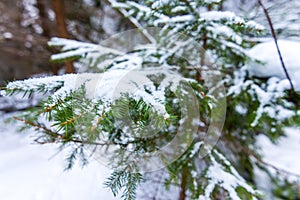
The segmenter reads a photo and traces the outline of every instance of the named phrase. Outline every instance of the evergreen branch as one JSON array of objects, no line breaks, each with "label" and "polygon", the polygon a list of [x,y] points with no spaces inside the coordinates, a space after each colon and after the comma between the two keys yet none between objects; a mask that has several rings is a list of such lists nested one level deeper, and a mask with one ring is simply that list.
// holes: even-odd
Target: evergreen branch
[{"label": "evergreen branch", "polygon": [[106,113],[104,111],[100,117],[98,117],[96,124],[95,124],[91,127],[91,131],[94,131],[101,122],[104,117]]},{"label": "evergreen branch", "polygon": [[122,177],[123,177],[126,172],[124,171],[115,171],[115,173],[114,171],[105,183],[104,183],[106,187],[109,187],[112,191],[113,195],[116,196],[119,191],[122,187],[124,183],[122,182],[124,181]]},{"label": "evergreen branch", "polygon": [[16,120],[20,121],[31,126],[36,128],[41,129],[52,136],[56,136],[54,137],[61,139],[63,138],[63,136],[59,134],[54,132],[46,127],[39,124],[36,124],[28,120],[22,119],[18,117],[14,116],[13,118]]},{"label": "evergreen branch", "polygon": [[66,166],[64,170],[66,171],[67,170],[73,169],[72,168],[77,158],[78,151],[79,150],[77,149],[81,147],[76,147],[72,152],[72,153],[69,154],[66,159],[68,161]]},{"label": "evergreen branch", "polygon": [[199,18],[199,14],[198,13],[192,6],[188,0],[183,0],[183,1],[185,4],[196,17]]},{"label": "evergreen branch", "polygon": [[[123,8],[117,8],[116,10],[123,16],[127,18],[130,24],[139,29],[145,38],[146,39],[151,43],[155,44],[156,42],[155,38],[153,38],[149,32],[145,29],[143,27],[136,19],[130,16],[129,17],[127,11]],[[111,7],[116,8],[112,5],[114,4],[114,0],[105,0],[110,6],[111,4]]]},{"label": "evergreen branch", "polygon": [[284,62],[282,56],[278,43],[276,33],[274,29],[274,27],[270,16],[266,8],[262,2],[262,0],[258,0],[259,5],[261,6],[267,19],[269,26],[271,30],[272,35],[275,43],[278,54],[280,59],[281,65],[288,80],[291,87],[291,94],[294,98],[295,96],[295,89],[291,79]]},{"label": "evergreen branch", "polygon": [[80,117],[81,116],[77,116],[67,119],[68,120],[63,122],[59,125],[64,126],[69,124],[73,124],[74,121]]},{"label": "evergreen branch", "polygon": [[63,83],[64,84],[62,80],[54,80],[54,78],[50,78],[48,79],[52,81],[51,82],[45,83],[39,82],[46,78],[32,78],[22,81],[17,81],[11,82],[6,86],[5,91],[8,95],[12,95],[16,93],[23,93],[24,98],[28,93],[29,98],[34,92],[42,93],[46,94],[47,92],[51,92],[56,91],[62,87],[63,87]]},{"label": "evergreen branch", "polygon": [[82,167],[86,166],[89,163],[84,152],[84,145],[82,144],[78,145],[76,145],[76,147],[75,148],[74,146],[70,154],[66,157],[67,164],[64,170],[68,170],[72,169],[75,163],[75,161],[79,159],[79,163],[80,162]]},{"label": "evergreen branch", "polygon": [[[59,142],[66,138],[63,136],[65,135],[58,134],[58,133],[51,130],[46,127],[39,124],[34,123],[28,120],[22,119],[18,117],[13,117],[14,119],[22,122],[38,129],[40,129],[44,131],[47,134],[56,139],[59,139],[55,142]],[[102,146],[109,145],[109,143],[105,143],[93,142],[81,140],[73,138],[68,138],[67,137],[68,141],[76,143],[92,145],[97,145]]]},{"label": "evergreen branch", "polygon": [[79,42],[75,40],[53,37],[48,43],[49,46],[54,47],[59,47],[61,48],[61,52],[57,54],[55,54],[51,56],[51,60],[54,61],[73,60],[79,58],[81,58],[89,54],[94,53],[99,53],[99,55],[113,54],[114,55],[120,56],[124,54],[123,52],[119,51],[116,49],[111,48],[100,45],[92,44],[91,43]]},{"label": "evergreen branch", "polygon": [[135,199],[136,192],[136,186],[142,181],[143,181],[142,175],[140,173],[136,173],[128,172],[125,168],[125,170],[118,171],[114,171],[108,179],[104,184],[105,186],[110,188],[114,195],[115,196],[117,195],[120,190],[124,187],[125,187],[122,196],[125,200],[131,200]]},{"label": "evergreen branch", "polygon": [[63,102],[64,104],[64,101],[60,99],[53,105],[51,105],[45,108],[44,112],[46,113],[51,111],[55,108],[62,104]]}]

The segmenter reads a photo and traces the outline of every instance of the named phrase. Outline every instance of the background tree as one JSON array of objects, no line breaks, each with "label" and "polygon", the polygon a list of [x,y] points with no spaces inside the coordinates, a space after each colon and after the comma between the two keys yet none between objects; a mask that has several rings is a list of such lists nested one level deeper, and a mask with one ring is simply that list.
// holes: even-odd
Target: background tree
[{"label": "background tree", "polygon": [[[55,18],[57,25],[58,32],[58,36],[62,38],[70,38],[70,36],[68,32],[65,20],[64,3],[64,1],[58,0],[53,0],[53,9],[55,14]],[[74,73],[75,71],[75,69],[72,62],[71,61],[67,61],[65,62],[66,68],[66,73]]]},{"label": "background tree", "polygon": [[[0,9],[1,13],[0,20],[0,72],[0,85],[3,86],[6,81],[24,78],[39,74],[57,74],[62,65],[57,63],[49,63],[49,57],[54,51],[46,45],[49,38],[58,35],[52,1],[37,0],[3,0],[0,4]],[[117,31],[123,29],[128,29],[130,26],[123,20],[119,14],[107,5],[107,3],[98,1],[92,1],[74,0],[76,1],[64,0],[65,8],[65,16],[66,28],[72,37],[82,41],[91,41],[97,43],[102,39],[106,38]]]},{"label": "background tree", "polygon": [[[300,14],[298,9],[299,5],[299,1],[291,0],[293,1],[283,0],[265,0],[263,2],[267,9],[273,22],[274,22],[274,27],[279,38],[288,38],[296,40],[299,40],[300,20]],[[271,36],[268,24],[264,14],[261,10],[260,5],[259,7],[258,1],[249,1],[239,0],[235,1],[231,0],[224,1],[224,9],[229,9],[249,19],[254,20],[260,23],[265,26],[268,31],[265,35]]]}]

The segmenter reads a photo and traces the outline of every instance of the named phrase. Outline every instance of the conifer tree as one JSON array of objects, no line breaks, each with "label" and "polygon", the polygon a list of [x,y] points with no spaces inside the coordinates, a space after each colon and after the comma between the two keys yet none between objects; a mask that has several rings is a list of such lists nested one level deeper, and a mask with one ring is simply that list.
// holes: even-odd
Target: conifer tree
[{"label": "conifer tree", "polygon": [[[48,97],[38,106],[15,118],[38,131],[36,141],[40,143],[60,143],[62,147],[72,146],[73,150],[67,160],[67,168],[71,168],[77,158],[83,165],[87,164],[90,154],[103,161],[114,170],[105,184],[116,196],[121,190],[123,199],[136,199],[136,188],[143,182],[147,183],[148,173],[163,168],[167,173],[163,180],[166,191],[177,188],[178,194],[172,194],[173,199],[258,199],[262,194],[256,189],[254,179],[254,166],[269,170],[256,151],[255,136],[264,132],[274,142],[282,133],[283,127],[299,123],[299,115],[296,110],[297,103],[289,98],[288,88],[282,87],[283,81],[271,79],[261,79],[250,76],[247,67],[247,62],[254,62],[248,55],[246,50],[254,45],[251,38],[262,33],[264,28],[252,21],[248,21],[228,11],[220,11],[223,0],[203,0],[121,1],[107,0],[111,5],[131,21],[137,28],[106,40],[99,45],[58,38],[52,38],[48,45],[62,48],[60,53],[52,56],[52,61],[76,60],[84,73],[31,79],[8,83],[5,94],[22,93],[27,96],[37,92],[44,93]],[[281,112],[289,113],[281,116]]]}]

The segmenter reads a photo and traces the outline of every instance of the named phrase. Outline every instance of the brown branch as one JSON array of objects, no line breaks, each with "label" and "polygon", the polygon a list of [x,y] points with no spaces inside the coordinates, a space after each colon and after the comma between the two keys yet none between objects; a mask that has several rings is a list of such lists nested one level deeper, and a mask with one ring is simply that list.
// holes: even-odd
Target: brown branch
[{"label": "brown branch", "polygon": [[[51,130],[46,127],[39,124],[36,124],[28,120],[22,119],[18,117],[13,117],[14,119],[22,122],[38,129],[40,129],[46,132],[46,134],[47,134],[59,140],[55,142],[59,142],[64,139],[65,139],[64,135],[58,134],[58,133]],[[71,142],[83,144],[100,145],[107,145],[110,143],[104,143],[92,142],[76,139],[72,138],[74,139],[67,139]],[[43,142],[39,142],[37,143],[44,144]]]},{"label": "brown branch", "polygon": [[278,54],[280,59],[281,65],[290,84],[291,88],[291,94],[294,98],[295,96],[295,91],[294,86],[288,72],[282,57],[282,55],[279,47],[278,44],[276,33],[274,29],[272,21],[268,12],[266,8],[262,2],[262,0],[258,0],[259,5],[261,6],[267,19],[268,23],[270,27],[273,38],[277,49]]},{"label": "brown branch", "polygon": [[0,111],[2,111],[6,113],[9,113],[19,111],[23,111],[27,110],[36,106],[37,105],[29,105],[25,107],[19,108],[14,105],[6,107],[3,108],[0,108]]},{"label": "brown branch", "polygon": [[55,104],[47,107],[44,111],[45,112],[49,112],[54,108],[58,106],[64,102],[61,100],[57,100],[59,101]]},{"label": "brown branch", "polygon": [[63,136],[59,134],[54,132],[51,130],[45,127],[38,124],[36,124],[28,120],[22,119],[18,117],[14,117],[16,116],[12,117],[16,120],[20,121],[33,127],[37,127],[36,128],[44,130],[46,132],[52,134],[50,135],[54,135],[58,137],[59,138],[60,138]]},{"label": "brown branch", "polygon": [[263,160],[253,152],[247,149],[245,149],[243,146],[245,152],[246,150],[248,154],[250,155],[260,163],[273,169],[278,173],[281,174],[283,174],[295,177],[300,180],[300,175],[294,173],[281,168],[278,168],[278,167]]}]

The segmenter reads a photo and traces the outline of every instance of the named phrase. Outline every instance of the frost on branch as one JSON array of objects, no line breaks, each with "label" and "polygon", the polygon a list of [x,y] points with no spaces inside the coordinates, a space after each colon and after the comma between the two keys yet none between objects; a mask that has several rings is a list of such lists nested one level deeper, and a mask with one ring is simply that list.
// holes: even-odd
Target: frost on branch
[{"label": "frost on branch", "polygon": [[157,75],[157,70],[148,68],[147,71],[139,71],[117,70],[113,70],[100,74],[91,73],[75,74],[70,74],[66,75],[41,78],[35,78],[22,81],[17,81],[9,83],[6,88],[7,91],[26,92],[26,91],[37,92],[54,92],[51,96],[53,102],[51,103],[55,104],[62,98],[79,89],[83,86],[86,93],[86,97],[95,100],[101,100],[107,105],[111,105],[116,99],[121,98],[122,94],[126,94],[137,100],[142,99],[154,108],[158,113],[168,116],[164,106],[165,100],[165,94],[166,88],[170,87],[171,91],[175,92],[179,87],[181,81],[192,81],[188,79],[183,79],[177,74],[171,71],[165,70],[160,71],[160,75],[164,77],[161,81],[161,83],[157,88],[149,77],[152,75]]},{"label": "frost on branch", "polygon": [[205,176],[208,180],[208,184],[205,188],[204,195],[201,195],[199,199],[204,200],[211,199],[211,195],[216,187],[220,187],[226,191],[228,196],[233,200],[249,199],[255,200],[256,198],[255,196],[259,194],[259,192],[253,189],[252,185],[247,184],[245,180],[238,173],[232,166],[228,160],[221,154],[215,149],[210,156],[211,163],[206,172]]}]

